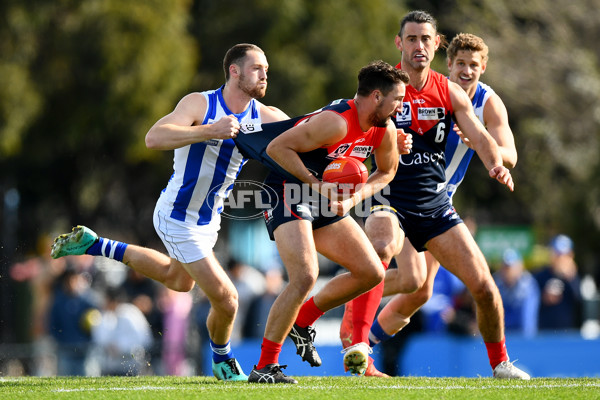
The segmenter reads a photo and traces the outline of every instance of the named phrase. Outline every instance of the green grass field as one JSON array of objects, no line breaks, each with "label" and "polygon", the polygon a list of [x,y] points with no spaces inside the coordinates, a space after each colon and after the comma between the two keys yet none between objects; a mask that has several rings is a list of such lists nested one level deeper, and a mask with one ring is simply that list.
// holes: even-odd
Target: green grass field
[{"label": "green grass field", "polygon": [[600,379],[584,378],[536,378],[529,381],[505,381],[488,378],[423,378],[417,377],[385,379],[357,377],[298,377],[299,385],[272,385],[218,382],[215,378],[199,377],[122,377],[82,378],[46,378],[26,377],[22,378],[0,378],[0,399],[128,399],[209,399],[213,400],[228,399],[306,400],[313,399],[341,400],[432,399],[476,399],[480,400],[495,399],[545,399],[600,399]]}]

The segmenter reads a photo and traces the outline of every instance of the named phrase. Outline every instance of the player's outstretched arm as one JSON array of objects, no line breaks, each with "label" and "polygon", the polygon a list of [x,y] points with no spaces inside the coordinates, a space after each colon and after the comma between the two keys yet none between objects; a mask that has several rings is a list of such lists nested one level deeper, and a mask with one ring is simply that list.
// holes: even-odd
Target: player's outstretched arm
[{"label": "player's outstretched arm", "polygon": [[191,93],[182,98],[173,111],[162,118],[153,125],[146,135],[145,141],[148,148],[158,150],[171,150],[195,143],[213,139],[223,139],[234,138],[238,133],[240,126],[238,120],[233,116],[225,116],[212,124],[201,125],[205,116],[207,105],[205,97],[199,93]]},{"label": "player's outstretched arm", "polygon": [[483,115],[486,128],[492,137],[498,144],[504,166],[508,168],[514,168],[517,162],[518,157],[513,134],[509,124],[507,111],[504,104],[498,95],[494,93],[488,100],[484,106]]},{"label": "player's outstretched arm", "polygon": [[511,174],[508,169],[504,167],[502,157],[498,145],[475,115],[470,100],[462,88],[455,83],[449,82],[450,95],[454,112],[455,120],[460,129],[480,158],[489,172],[490,176],[508,187],[511,191],[515,189]]}]

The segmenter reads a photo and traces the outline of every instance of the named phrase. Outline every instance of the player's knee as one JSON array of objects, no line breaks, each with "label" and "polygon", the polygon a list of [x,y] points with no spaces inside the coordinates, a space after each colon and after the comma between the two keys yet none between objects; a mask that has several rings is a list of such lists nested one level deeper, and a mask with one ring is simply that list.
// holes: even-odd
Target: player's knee
[{"label": "player's knee", "polygon": [[238,309],[238,300],[236,295],[235,300],[231,298],[231,301],[223,303],[222,306],[222,312],[225,318],[232,320],[235,319]]},{"label": "player's knee", "polygon": [[365,287],[371,288],[377,285],[383,281],[385,277],[385,271],[383,267],[378,264],[372,268],[364,271],[359,278],[360,282],[362,282]]},{"label": "player's knee", "polygon": [[310,271],[306,271],[306,272],[300,275],[293,277],[293,279],[290,279],[289,285],[294,288],[300,293],[306,295],[310,292],[316,283],[318,275],[318,273],[311,273]]},{"label": "player's knee", "polygon": [[395,282],[394,284],[397,292],[404,294],[412,294],[421,290],[432,291],[432,285],[428,288],[427,274],[426,271],[422,271],[418,268],[410,267],[409,269],[408,264],[398,268],[398,272],[395,276]]},{"label": "player's knee", "polygon": [[480,282],[469,289],[473,298],[478,305],[482,305],[493,304],[500,300],[499,293],[497,287],[492,279],[488,279]]},{"label": "player's knee", "polygon": [[395,254],[394,247],[391,242],[384,240],[372,240],[372,244],[378,256],[381,260],[388,261],[392,259]]},{"label": "player's knee", "polygon": [[190,276],[186,274],[181,273],[179,274],[171,274],[164,283],[165,286],[172,290],[179,292],[189,292],[195,286],[195,282]]},{"label": "player's knee", "polygon": [[411,294],[417,292],[420,288],[423,282],[412,275],[411,277],[402,277],[397,284],[398,289],[399,293],[407,294]]},{"label": "player's knee", "polygon": [[229,320],[233,320],[236,316],[239,304],[237,292],[223,291],[221,295],[214,299],[211,303],[211,307],[218,313],[220,317]]},{"label": "player's knee", "polygon": [[425,287],[421,287],[413,293],[414,303],[420,307],[424,305],[432,296],[432,290],[429,290]]}]

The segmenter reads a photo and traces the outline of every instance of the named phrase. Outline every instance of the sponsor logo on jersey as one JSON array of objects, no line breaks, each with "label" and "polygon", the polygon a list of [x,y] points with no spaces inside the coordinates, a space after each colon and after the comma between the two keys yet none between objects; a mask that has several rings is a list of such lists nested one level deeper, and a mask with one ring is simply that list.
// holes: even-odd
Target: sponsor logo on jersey
[{"label": "sponsor logo on jersey", "polygon": [[350,156],[352,156],[362,158],[367,158],[371,155],[373,147],[374,146],[355,146],[350,154]]},{"label": "sponsor logo on jersey", "polygon": [[399,128],[410,127],[412,123],[412,119],[411,106],[410,102],[403,102],[403,105],[402,112],[396,114],[396,121],[395,121],[397,128]]},{"label": "sponsor logo on jersey", "polygon": [[425,99],[413,99],[413,104],[423,104],[425,103]]},{"label": "sponsor logo on jersey", "polygon": [[419,107],[417,111],[418,111],[418,120],[439,120],[444,118],[445,114],[445,109],[442,107]]},{"label": "sponsor logo on jersey", "polygon": [[250,134],[263,131],[262,130],[262,124],[246,123],[244,123],[240,125],[240,131],[245,134]]},{"label": "sponsor logo on jersey", "polygon": [[329,153],[327,157],[333,159],[338,158],[344,155],[347,150],[351,147],[352,143],[343,143],[338,146],[333,152]]},{"label": "sponsor logo on jersey", "polygon": [[436,153],[425,152],[421,153],[413,153],[406,155],[400,155],[400,164],[409,166],[410,165],[420,165],[433,163],[437,164],[440,160],[444,158],[444,152]]}]

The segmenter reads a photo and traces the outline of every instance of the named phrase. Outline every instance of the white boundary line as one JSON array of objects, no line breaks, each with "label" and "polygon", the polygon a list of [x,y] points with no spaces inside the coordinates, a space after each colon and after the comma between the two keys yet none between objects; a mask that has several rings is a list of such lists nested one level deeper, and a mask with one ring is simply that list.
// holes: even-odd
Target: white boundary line
[{"label": "white boundary line", "polygon": [[[595,388],[600,387],[600,383],[588,383],[582,384],[571,383],[567,384],[543,384],[539,385],[535,384],[525,384],[501,386],[488,386],[488,385],[476,387],[455,385],[449,386],[414,386],[400,385],[365,387],[365,389],[372,390],[387,390],[391,389],[414,390],[491,390],[514,389],[543,389],[566,388]],[[123,387],[105,388],[88,388],[66,389],[54,389],[50,392],[76,392],[99,391],[131,391],[148,390],[159,391],[182,390],[192,390],[219,391],[225,387],[232,388],[239,386],[241,389],[243,385],[229,386],[225,385],[195,386],[186,387],[156,386]],[[296,389],[319,390],[341,389],[337,386],[303,386],[302,384],[296,385],[259,385],[251,384],[246,386],[244,385],[243,390],[251,389],[264,389],[267,387],[271,387],[275,389]]]}]

